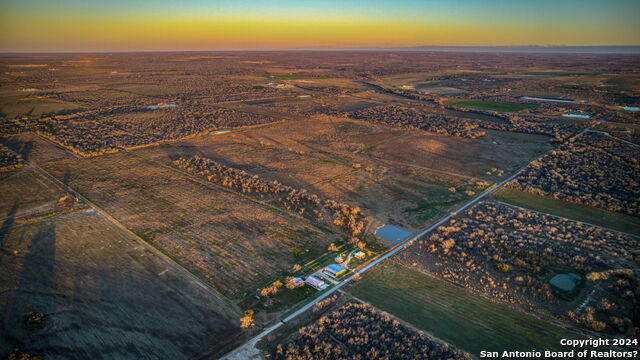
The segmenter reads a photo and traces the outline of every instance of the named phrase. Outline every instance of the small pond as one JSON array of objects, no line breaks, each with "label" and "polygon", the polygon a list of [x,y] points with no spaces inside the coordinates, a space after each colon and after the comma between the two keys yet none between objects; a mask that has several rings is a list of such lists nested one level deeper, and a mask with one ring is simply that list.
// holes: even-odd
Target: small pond
[{"label": "small pond", "polygon": [[569,273],[565,274],[558,274],[549,280],[549,284],[562,291],[567,292],[572,292],[575,288],[578,282],[582,277],[578,275],[573,273]]},{"label": "small pond", "polygon": [[381,227],[376,230],[375,235],[394,244],[397,244],[413,236],[414,234],[406,230],[400,228],[393,225],[386,225]]},{"label": "small pond", "polygon": [[545,98],[531,97],[527,96],[523,96],[522,99],[538,101],[550,101],[555,102],[570,103],[574,101],[575,100],[563,99]]},{"label": "small pond", "polygon": [[576,114],[564,114],[561,116],[569,118],[576,118],[589,119],[590,117],[590,115]]},{"label": "small pond", "polygon": [[159,104],[157,105],[150,105],[146,107],[149,109],[167,108],[171,108],[179,106],[176,104]]}]

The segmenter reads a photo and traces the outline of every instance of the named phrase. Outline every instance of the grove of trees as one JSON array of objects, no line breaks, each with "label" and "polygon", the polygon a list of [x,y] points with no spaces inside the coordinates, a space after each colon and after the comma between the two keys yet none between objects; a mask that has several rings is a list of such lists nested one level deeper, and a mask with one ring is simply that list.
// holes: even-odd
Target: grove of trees
[{"label": "grove of trees", "polygon": [[570,202],[633,215],[640,216],[640,148],[600,133],[586,132],[540,159],[531,163],[523,173],[507,184],[507,187],[539,195]]},{"label": "grove of trees", "polygon": [[3,145],[0,144],[0,171],[6,171],[14,169],[19,168],[25,165],[25,163],[22,157],[16,155]]}]

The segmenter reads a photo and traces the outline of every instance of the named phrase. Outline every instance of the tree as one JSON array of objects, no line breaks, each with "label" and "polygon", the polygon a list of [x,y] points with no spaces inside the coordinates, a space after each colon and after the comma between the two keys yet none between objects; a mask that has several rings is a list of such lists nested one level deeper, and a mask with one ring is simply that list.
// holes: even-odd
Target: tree
[{"label": "tree", "polygon": [[497,265],[497,270],[504,273],[508,271],[510,267],[509,266],[509,265],[504,263],[500,263],[498,264]]},{"label": "tree", "polygon": [[254,311],[250,309],[244,312],[244,317],[240,318],[241,324],[241,328],[246,328],[250,327],[254,325],[254,321],[253,319]]}]

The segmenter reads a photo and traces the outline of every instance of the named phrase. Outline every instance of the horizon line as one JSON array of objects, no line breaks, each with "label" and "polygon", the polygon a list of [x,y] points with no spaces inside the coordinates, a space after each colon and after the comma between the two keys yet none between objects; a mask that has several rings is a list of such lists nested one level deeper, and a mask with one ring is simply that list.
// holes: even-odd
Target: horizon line
[{"label": "horizon line", "polygon": [[[267,48],[212,49],[163,49],[141,50],[36,50],[0,51],[0,55],[27,54],[98,54],[121,53],[169,53],[192,52],[278,52],[301,51],[322,51],[351,52],[364,51],[368,52],[387,51],[426,52],[500,52],[525,53],[529,52],[538,53],[555,53],[611,54],[640,54],[640,44],[636,45],[494,45],[436,45],[389,47],[352,47],[348,48],[320,47]],[[617,50],[622,52],[616,52],[611,50]],[[592,51],[584,51],[589,49]]]}]

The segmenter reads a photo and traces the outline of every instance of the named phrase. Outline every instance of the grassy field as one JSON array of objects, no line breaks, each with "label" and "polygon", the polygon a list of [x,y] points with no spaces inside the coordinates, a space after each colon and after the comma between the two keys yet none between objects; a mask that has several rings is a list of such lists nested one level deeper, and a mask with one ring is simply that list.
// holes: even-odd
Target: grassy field
[{"label": "grassy field", "polygon": [[531,194],[515,190],[507,189],[503,188],[495,192],[492,196],[497,200],[530,209],[575,220],[581,221],[608,228],[640,236],[640,218],[624,214],[611,212],[596,208],[584,206]]},{"label": "grassy field", "polygon": [[36,96],[10,95],[0,97],[0,117],[5,117],[13,118],[25,115],[31,115],[35,116],[47,114],[65,114],[80,110],[80,106],[70,103],[62,102],[57,100]]},{"label": "grassy field", "polygon": [[527,104],[504,102],[499,102],[476,100],[451,100],[444,103],[447,105],[463,108],[467,108],[481,110],[486,110],[506,112],[511,112],[534,108],[536,106],[531,104]]},{"label": "grassy field", "polygon": [[385,311],[389,312],[429,333],[477,356],[481,350],[497,351],[512,350],[529,350],[562,349],[558,342],[563,338],[581,338],[581,336],[529,315],[521,313],[503,305],[493,303],[441,280],[435,279],[397,264],[387,264],[377,267],[368,273],[349,290],[353,295],[364,300]]}]

